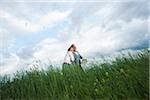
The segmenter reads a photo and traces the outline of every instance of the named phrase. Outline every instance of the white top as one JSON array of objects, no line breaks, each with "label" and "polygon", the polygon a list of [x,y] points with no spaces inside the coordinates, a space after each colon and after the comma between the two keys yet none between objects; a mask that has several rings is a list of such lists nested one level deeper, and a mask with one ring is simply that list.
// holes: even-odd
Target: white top
[{"label": "white top", "polygon": [[64,63],[72,64],[72,63],[75,59],[73,53],[70,51],[68,51],[64,59]]}]

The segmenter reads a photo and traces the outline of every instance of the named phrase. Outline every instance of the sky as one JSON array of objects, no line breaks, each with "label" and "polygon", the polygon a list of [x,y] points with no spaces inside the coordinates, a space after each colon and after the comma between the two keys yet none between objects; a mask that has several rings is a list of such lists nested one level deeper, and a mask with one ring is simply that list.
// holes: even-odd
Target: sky
[{"label": "sky", "polygon": [[63,60],[68,48],[71,44],[75,44],[79,52],[85,57],[97,57],[100,55],[108,55],[118,51],[129,50],[137,50],[141,49],[148,48],[149,44],[149,31],[148,33],[149,15],[148,0],[100,0],[96,1],[82,0],[79,1],[75,0],[59,0],[53,1],[43,0],[45,1],[37,0],[20,0],[22,1],[14,0],[0,0],[0,75],[8,74],[13,73],[20,69],[26,69],[30,68],[30,64],[35,62],[35,60],[41,62],[39,61],[47,62],[53,64],[62,64]]}]

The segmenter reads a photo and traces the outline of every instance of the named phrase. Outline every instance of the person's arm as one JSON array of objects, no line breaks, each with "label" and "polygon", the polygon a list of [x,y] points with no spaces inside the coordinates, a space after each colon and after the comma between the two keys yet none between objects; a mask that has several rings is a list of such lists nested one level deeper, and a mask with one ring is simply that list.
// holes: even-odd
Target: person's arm
[{"label": "person's arm", "polygon": [[80,59],[84,59],[83,58],[80,54]]}]

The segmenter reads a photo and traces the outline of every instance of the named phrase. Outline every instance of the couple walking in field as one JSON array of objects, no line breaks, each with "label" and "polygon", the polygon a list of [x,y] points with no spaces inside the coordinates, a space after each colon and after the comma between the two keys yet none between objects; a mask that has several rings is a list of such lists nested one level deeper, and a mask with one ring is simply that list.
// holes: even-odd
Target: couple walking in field
[{"label": "couple walking in field", "polygon": [[80,68],[82,69],[81,64],[81,59],[83,58],[79,53],[77,50],[75,45],[73,43],[68,49],[67,53],[64,59],[63,68],[70,65],[75,65]]}]

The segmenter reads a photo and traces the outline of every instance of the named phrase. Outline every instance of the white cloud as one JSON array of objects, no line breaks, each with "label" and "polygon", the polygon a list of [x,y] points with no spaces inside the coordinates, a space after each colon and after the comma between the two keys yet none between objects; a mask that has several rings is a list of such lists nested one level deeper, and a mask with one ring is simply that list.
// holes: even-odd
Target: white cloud
[{"label": "white cloud", "polygon": [[19,69],[18,63],[20,62],[18,56],[14,54],[10,54],[10,56],[6,59],[7,58],[3,58],[4,62],[8,62],[6,63],[2,66],[0,64],[0,74],[3,75],[7,74],[11,74],[15,72],[17,72],[15,71]]},{"label": "white cloud", "polygon": [[0,9],[0,17],[1,21],[3,24],[7,24],[9,27],[11,29],[19,31],[19,30],[24,33],[37,32],[41,30],[43,30],[43,28],[51,26],[55,24],[55,23],[60,21],[64,19],[69,15],[70,11],[61,12],[57,11],[48,12],[47,14],[43,15],[39,15],[37,19],[37,16],[34,16],[34,18],[32,18],[32,20],[20,18],[13,15],[5,11]]},{"label": "white cloud", "polygon": [[27,45],[25,46],[24,46],[20,48],[19,49],[16,54],[21,58],[19,59],[24,59],[25,60],[29,59],[33,57],[33,53],[35,52],[35,48],[31,45]]},{"label": "white cloud", "polygon": [[132,19],[131,22],[123,24],[122,27],[120,34],[118,36],[118,42],[122,43],[124,44],[119,44],[125,48],[130,48],[135,47],[141,45],[142,42],[145,42],[145,40],[148,40],[148,26],[147,19],[142,19],[138,18],[140,19]]},{"label": "white cloud", "polygon": [[[87,52],[93,51],[94,52],[98,52],[98,51],[102,53],[111,53],[113,51],[119,50],[127,48],[130,48],[138,46],[143,43],[143,42],[148,41],[147,21],[146,19],[142,19],[138,18],[140,19],[134,19],[130,22],[118,22],[119,23],[114,26],[114,24],[113,24],[110,26],[108,25],[109,29],[111,27],[120,26],[120,27],[113,28],[110,30],[106,30],[99,26],[100,27],[95,26],[86,32],[82,33],[81,34],[82,38],[78,40],[84,47],[83,49],[85,48],[90,51]],[[106,29],[108,28],[106,27],[105,27]],[[117,21],[115,22],[117,23]]]},{"label": "white cloud", "polygon": [[61,63],[63,59],[64,55],[66,52],[65,47],[66,47],[64,42],[62,42],[54,38],[47,38],[45,39],[38,44],[36,46],[36,53],[35,51],[33,55],[35,58],[42,59],[49,59],[53,62],[57,62]]},{"label": "white cloud", "polygon": [[[135,47],[144,42],[146,41],[144,40],[148,40],[147,25],[147,20],[143,19],[133,19],[131,22],[121,21],[119,19],[115,26],[120,26],[120,28],[115,27],[117,28],[110,29],[112,27],[114,27],[114,24],[110,24],[107,28],[106,26],[104,30],[103,27],[94,25],[91,29],[87,29],[77,34],[72,34],[72,36],[66,38],[67,41],[62,41],[56,38],[48,38],[40,42],[37,46],[38,50],[34,53],[34,57],[40,58],[44,58],[48,57],[52,59],[54,61],[56,61],[63,58],[68,47],[73,43],[75,43],[77,46],[79,51],[81,51],[84,55],[89,56],[93,54],[94,53],[106,54],[114,52],[118,50]],[[60,35],[59,38],[61,37]]]},{"label": "white cloud", "polygon": [[3,49],[8,47],[10,43],[10,41],[12,38],[12,37],[9,32],[5,29],[0,28],[0,49]]}]

